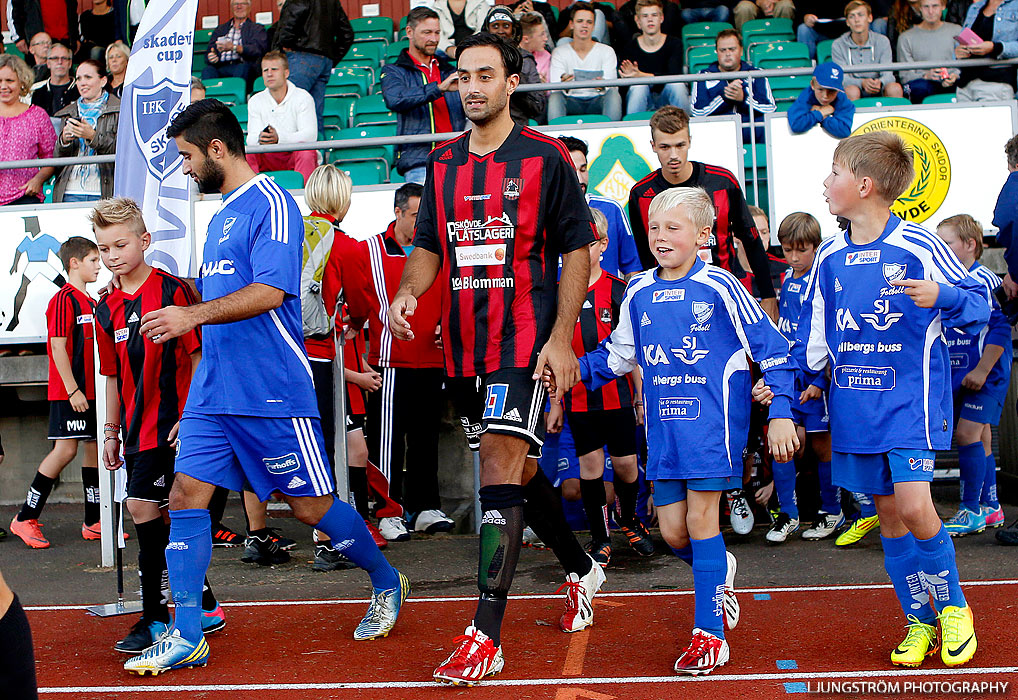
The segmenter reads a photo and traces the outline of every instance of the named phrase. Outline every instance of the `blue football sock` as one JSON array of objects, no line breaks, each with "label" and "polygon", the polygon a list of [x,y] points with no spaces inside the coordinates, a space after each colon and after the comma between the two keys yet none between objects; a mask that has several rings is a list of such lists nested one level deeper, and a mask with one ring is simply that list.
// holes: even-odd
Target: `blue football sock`
[{"label": "blue football sock", "polygon": [[350,560],[369,574],[374,590],[379,592],[400,586],[397,573],[384,557],[368,531],[364,521],[353,507],[338,498],[334,498],[332,505],[315,527],[329,536],[334,547]]},{"label": "blue football sock", "polygon": [[982,442],[976,442],[971,444],[958,447],[960,475],[961,506],[970,511],[979,512],[979,502],[982,491],[986,461]]},{"label": "blue football sock", "polygon": [[995,509],[999,508],[1000,506],[997,494],[996,473],[996,465],[995,456],[991,453],[985,457],[986,463],[983,484],[981,494],[980,503]]},{"label": "blue football sock", "polygon": [[830,461],[818,461],[818,472],[821,501],[821,508],[825,513],[836,514],[842,512],[839,488],[832,483],[832,470]]},{"label": "blue football sock", "polygon": [[871,496],[869,495],[857,492],[852,492],[860,508],[860,518],[867,518],[877,515],[875,504]]},{"label": "blue football sock", "polygon": [[916,538],[916,545],[922,570],[931,599],[938,612],[948,605],[962,607],[967,605],[964,595],[960,587],[959,576],[955,560],[955,550],[953,542],[947,531],[942,524],[939,531],[934,537],[925,540]]},{"label": "blue football sock", "polygon": [[780,462],[774,461],[772,465],[775,489],[777,493],[780,510],[788,515],[793,519],[798,519],[799,515],[795,493],[796,475],[794,459],[786,462]]},{"label": "blue football sock", "polygon": [[906,533],[903,537],[889,538],[881,535],[884,553],[885,570],[889,576],[902,609],[905,615],[913,615],[925,624],[936,624],[936,615],[929,602],[929,595],[925,587],[920,569],[919,554],[912,533]]},{"label": "blue football sock", "polygon": [[693,555],[693,550],[691,544],[688,544],[683,547],[678,549],[670,547],[671,550],[679,559],[692,566],[694,560]]},{"label": "blue football sock", "polygon": [[727,570],[726,550],[722,534],[707,539],[699,540],[690,538],[693,555],[693,568],[695,600],[694,626],[723,639],[724,635],[723,608],[725,578]]},{"label": "blue football sock", "polygon": [[205,577],[211,558],[212,547],[210,514],[207,509],[169,510],[170,520],[169,543],[166,548],[166,562],[170,585],[175,605],[174,615],[175,627],[183,638],[193,643],[200,641],[203,635],[201,627],[201,608]]}]

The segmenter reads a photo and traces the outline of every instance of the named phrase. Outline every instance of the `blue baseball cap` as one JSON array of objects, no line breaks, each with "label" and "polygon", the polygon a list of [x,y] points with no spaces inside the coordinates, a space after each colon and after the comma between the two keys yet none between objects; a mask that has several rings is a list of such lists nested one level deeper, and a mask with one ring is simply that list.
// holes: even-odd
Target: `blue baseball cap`
[{"label": "blue baseball cap", "polygon": [[843,92],[843,69],[837,64],[833,62],[825,62],[816,66],[812,74],[821,88],[832,89]]}]

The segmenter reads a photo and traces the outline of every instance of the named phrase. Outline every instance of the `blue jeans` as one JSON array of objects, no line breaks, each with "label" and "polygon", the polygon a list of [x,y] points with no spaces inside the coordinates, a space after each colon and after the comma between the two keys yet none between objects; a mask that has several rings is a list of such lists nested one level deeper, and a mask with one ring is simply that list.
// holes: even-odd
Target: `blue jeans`
[{"label": "blue jeans", "polygon": [[954,92],[955,90],[954,86],[946,89],[939,81],[929,80],[922,78],[907,82],[904,86],[904,91],[906,96],[910,99],[913,104],[921,104],[926,97],[939,94]]},{"label": "blue jeans", "polygon": [[243,61],[223,65],[219,64],[207,64],[203,69],[201,75],[202,80],[230,77],[239,77],[249,81],[250,65]]},{"label": "blue jeans", "polygon": [[689,92],[685,83],[670,83],[664,85],[664,89],[657,93],[651,91],[651,86],[645,85],[637,85],[629,87],[626,106],[626,114],[632,114],[638,112],[654,110],[666,105],[677,106],[688,112],[689,108]]},{"label": "blue jeans", "polygon": [[827,38],[806,24],[800,24],[796,30],[796,37],[798,42],[806,45],[809,51],[809,54],[812,59],[816,59],[817,53],[817,44]]},{"label": "blue jeans", "polygon": [[606,94],[589,97],[572,97],[564,94],[564,91],[559,90],[550,92],[548,103],[548,119],[569,115],[602,114],[613,121],[621,120],[622,112],[621,98],[617,88],[608,88]]},{"label": "blue jeans", "polygon": [[318,124],[318,132],[323,131],[323,119],[325,90],[333,67],[332,59],[316,54],[292,51],[287,53],[290,73],[289,80],[296,86],[308,91],[314,99]]},{"label": "blue jeans", "polygon": [[61,201],[65,203],[70,202],[94,202],[100,200],[100,195],[68,194],[65,194]]},{"label": "blue jeans", "polygon": [[716,7],[696,8],[681,9],[681,16],[684,24],[703,22],[729,22],[731,15],[731,10],[726,6],[720,5]]},{"label": "blue jeans", "polygon": [[408,169],[404,174],[404,180],[408,183],[415,183],[423,185],[426,178],[426,166],[422,165]]}]

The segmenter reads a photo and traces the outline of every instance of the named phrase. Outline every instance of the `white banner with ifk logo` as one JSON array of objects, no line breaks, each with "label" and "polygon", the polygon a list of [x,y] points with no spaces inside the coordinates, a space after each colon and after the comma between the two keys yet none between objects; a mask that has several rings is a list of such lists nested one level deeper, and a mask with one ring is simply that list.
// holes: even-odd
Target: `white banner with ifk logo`
[{"label": "white banner with ifk logo", "polygon": [[182,159],[174,141],[166,136],[166,129],[171,120],[189,104],[191,72],[197,0],[165,0],[148,4],[133,46],[124,86],[118,133],[114,194],[134,199],[141,205],[152,240],[147,256],[148,262],[177,275],[193,277],[193,259],[190,204],[190,178],[181,172]]}]

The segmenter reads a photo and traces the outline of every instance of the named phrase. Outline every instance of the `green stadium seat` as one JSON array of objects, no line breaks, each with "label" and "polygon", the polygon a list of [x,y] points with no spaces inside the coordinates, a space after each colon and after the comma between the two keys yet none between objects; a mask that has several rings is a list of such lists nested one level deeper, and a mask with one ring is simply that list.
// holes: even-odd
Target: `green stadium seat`
[{"label": "green stadium seat", "polygon": [[795,42],[772,42],[767,44],[757,45],[751,53],[750,62],[759,69],[770,69],[812,67],[813,63],[806,45]]},{"label": "green stadium seat", "polygon": [[923,104],[946,104],[957,103],[957,98],[955,93],[943,93],[945,94],[931,95],[923,99]]},{"label": "green stadium seat", "polygon": [[911,105],[910,99],[900,97],[865,97],[852,101],[856,108],[873,107],[906,106]]},{"label": "green stadium seat", "polygon": [[398,34],[398,38],[403,39],[405,36],[405,31],[407,24],[407,17],[405,14],[401,19],[399,25]]},{"label": "green stadium seat", "polygon": [[384,56],[384,62],[387,64],[395,62],[402,50],[409,47],[409,41],[404,39],[404,40],[394,42],[387,47]]},{"label": "green stadium seat", "polygon": [[53,194],[55,179],[56,178],[52,177],[44,183],[43,187],[44,199],[44,203],[53,203]]},{"label": "green stadium seat", "polygon": [[747,53],[754,44],[783,40],[794,41],[795,37],[793,29],[792,20],[784,18],[769,18],[748,21],[742,27],[743,44]]},{"label": "green stadium seat", "polygon": [[192,74],[197,73],[199,76],[207,63],[206,55],[202,53],[192,55]]},{"label": "green stadium seat", "polygon": [[374,72],[371,68],[359,66],[356,67],[348,65],[338,65],[332,71],[333,75],[341,75],[346,76],[348,80],[356,81],[359,87],[359,94],[364,95],[370,94],[373,90],[374,80]]},{"label": "green stadium seat", "polygon": [[359,71],[370,73],[370,81],[374,82],[378,76],[378,66],[373,60],[343,59],[333,68],[333,72],[344,71],[355,74]]},{"label": "green stadium seat", "polygon": [[722,31],[726,29],[734,29],[732,24],[725,22],[702,22],[686,24],[682,27],[681,34],[684,46],[688,39],[697,38],[708,38],[712,40]]},{"label": "green stadium seat", "polygon": [[327,97],[324,102],[323,113],[323,123],[324,129],[330,132],[329,138],[335,137],[332,132],[348,128],[352,123],[354,108],[358,98],[348,97]]},{"label": "green stadium seat", "polygon": [[804,89],[810,86],[812,76],[806,75],[800,76],[777,76],[768,79],[772,94],[776,102],[787,101],[794,101]]},{"label": "green stadium seat", "polygon": [[214,29],[200,29],[195,31],[193,39],[193,49],[194,53],[206,53],[208,49],[208,44]]},{"label": "green stadium seat", "polygon": [[369,85],[368,76],[365,74],[358,76],[348,74],[344,72],[333,72],[330,76],[325,89],[325,96],[364,96],[368,94],[369,90]]},{"label": "green stadium seat", "polygon": [[386,180],[386,166],[382,163],[378,161],[354,161],[350,162],[342,161],[338,161],[333,164],[349,174],[354,186],[363,186],[383,184]]},{"label": "green stadium seat", "polygon": [[229,105],[237,105],[246,103],[246,82],[243,78],[235,77],[225,77],[205,80],[206,96],[210,98],[214,97]]},{"label": "green stadium seat", "polygon": [[402,184],[406,182],[405,177],[394,170],[390,170],[389,177],[389,182],[392,184]]},{"label": "green stadium seat", "polygon": [[776,103],[776,108],[775,113],[787,113],[790,108],[794,103],[794,101],[781,101]]},{"label": "green stadium seat", "polygon": [[547,120],[549,125],[567,125],[593,123],[610,122],[610,118],[601,114],[586,114],[582,115],[568,115]]},{"label": "green stadium seat", "polygon": [[[386,164],[387,168],[391,168],[395,157],[395,145],[367,146],[358,146],[334,149],[330,155],[330,161],[341,160],[347,161],[364,160],[381,160]],[[341,130],[334,136],[334,140],[353,140],[384,137],[389,138],[396,136],[396,128],[394,124],[378,125],[360,126]]]},{"label": "green stadium seat", "polygon": [[623,117],[623,121],[644,121],[649,120],[654,113],[654,111],[641,111],[628,114]]},{"label": "green stadium seat", "polygon": [[[753,164],[752,157],[752,152],[751,144],[746,143],[743,147],[744,168],[746,173],[747,184],[752,175]],[[766,145],[761,143],[756,143],[756,160],[757,170],[764,170],[766,167]]]},{"label": "green stadium seat", "polygon": [[367,60],[372,61],[374,66],[380,66],[387,46],[387,42],[380,40],[367,40],[369,41],[357,42],[352,45],[346,57],[350,59]]},{"label": "green stadium seat", "polygon": [[394,24],[392,18],[384,16],[376,17],[363,17],[350,20],[355,35],[366,32],[385,32],[390,38],[394,33]]},{"label": "green stadium seat", "polygon": [[388,44],[393,41],[391,33],[376,31],[367,31],[363,32],[358,32],[354,34],[354,42],[359,42],[381,40]]},{"label": "green stadium seat", "polygon": [[4,52],[10,54],[17,56],[24,59],[24,55],[17,47],[14,43],[4,43]]},{"label": "green stadium seat", "polygon": [[835,40],[825,40],[817,44],[817,52],[816,59],[818,64],[831,61],[833,44]]},{"label": "green stadium seat", "polygon": [[713,51],[715,49],[716,41],[715,37],[693,37],[685,42],[684,47],[684,53],[688,62],[688,57],[691,52],[700,48],[708,48]]},{"label": "green stadium seat", "polygon": [[264,79],[260,76],[256,78],[253,84],[252,95],[265,90]]},{"label": "green stadium seat", "polygon": [[698,73],[703,69],[707,68],[711,64],[717,61],[717,57],[715,47],[713,43],[707,46],[692,47],[687,55],[686,64],[686,72],[692,74]]},{"label": "green stadium seat", "polygon": [[395,123],[396,119],[394,114],[388,110],[383,97],[379,92],[359,99],[356,103],[354,109],[354,125],[357,126],[375,124],[386,124]]},{"label": "green stadium seat", "polygon": [[246,103],[242,104],[231,106],[230,110],[237,118],[246,133],[249,115],[248,114],[248,107]]},{"label": "green stadium seat", "polygon": [[304,189],[304,178],[302,174],[297,171],[287,171],[264,171],[264,174],[274,181],[276,184],[285,189],[292,190]]}]

